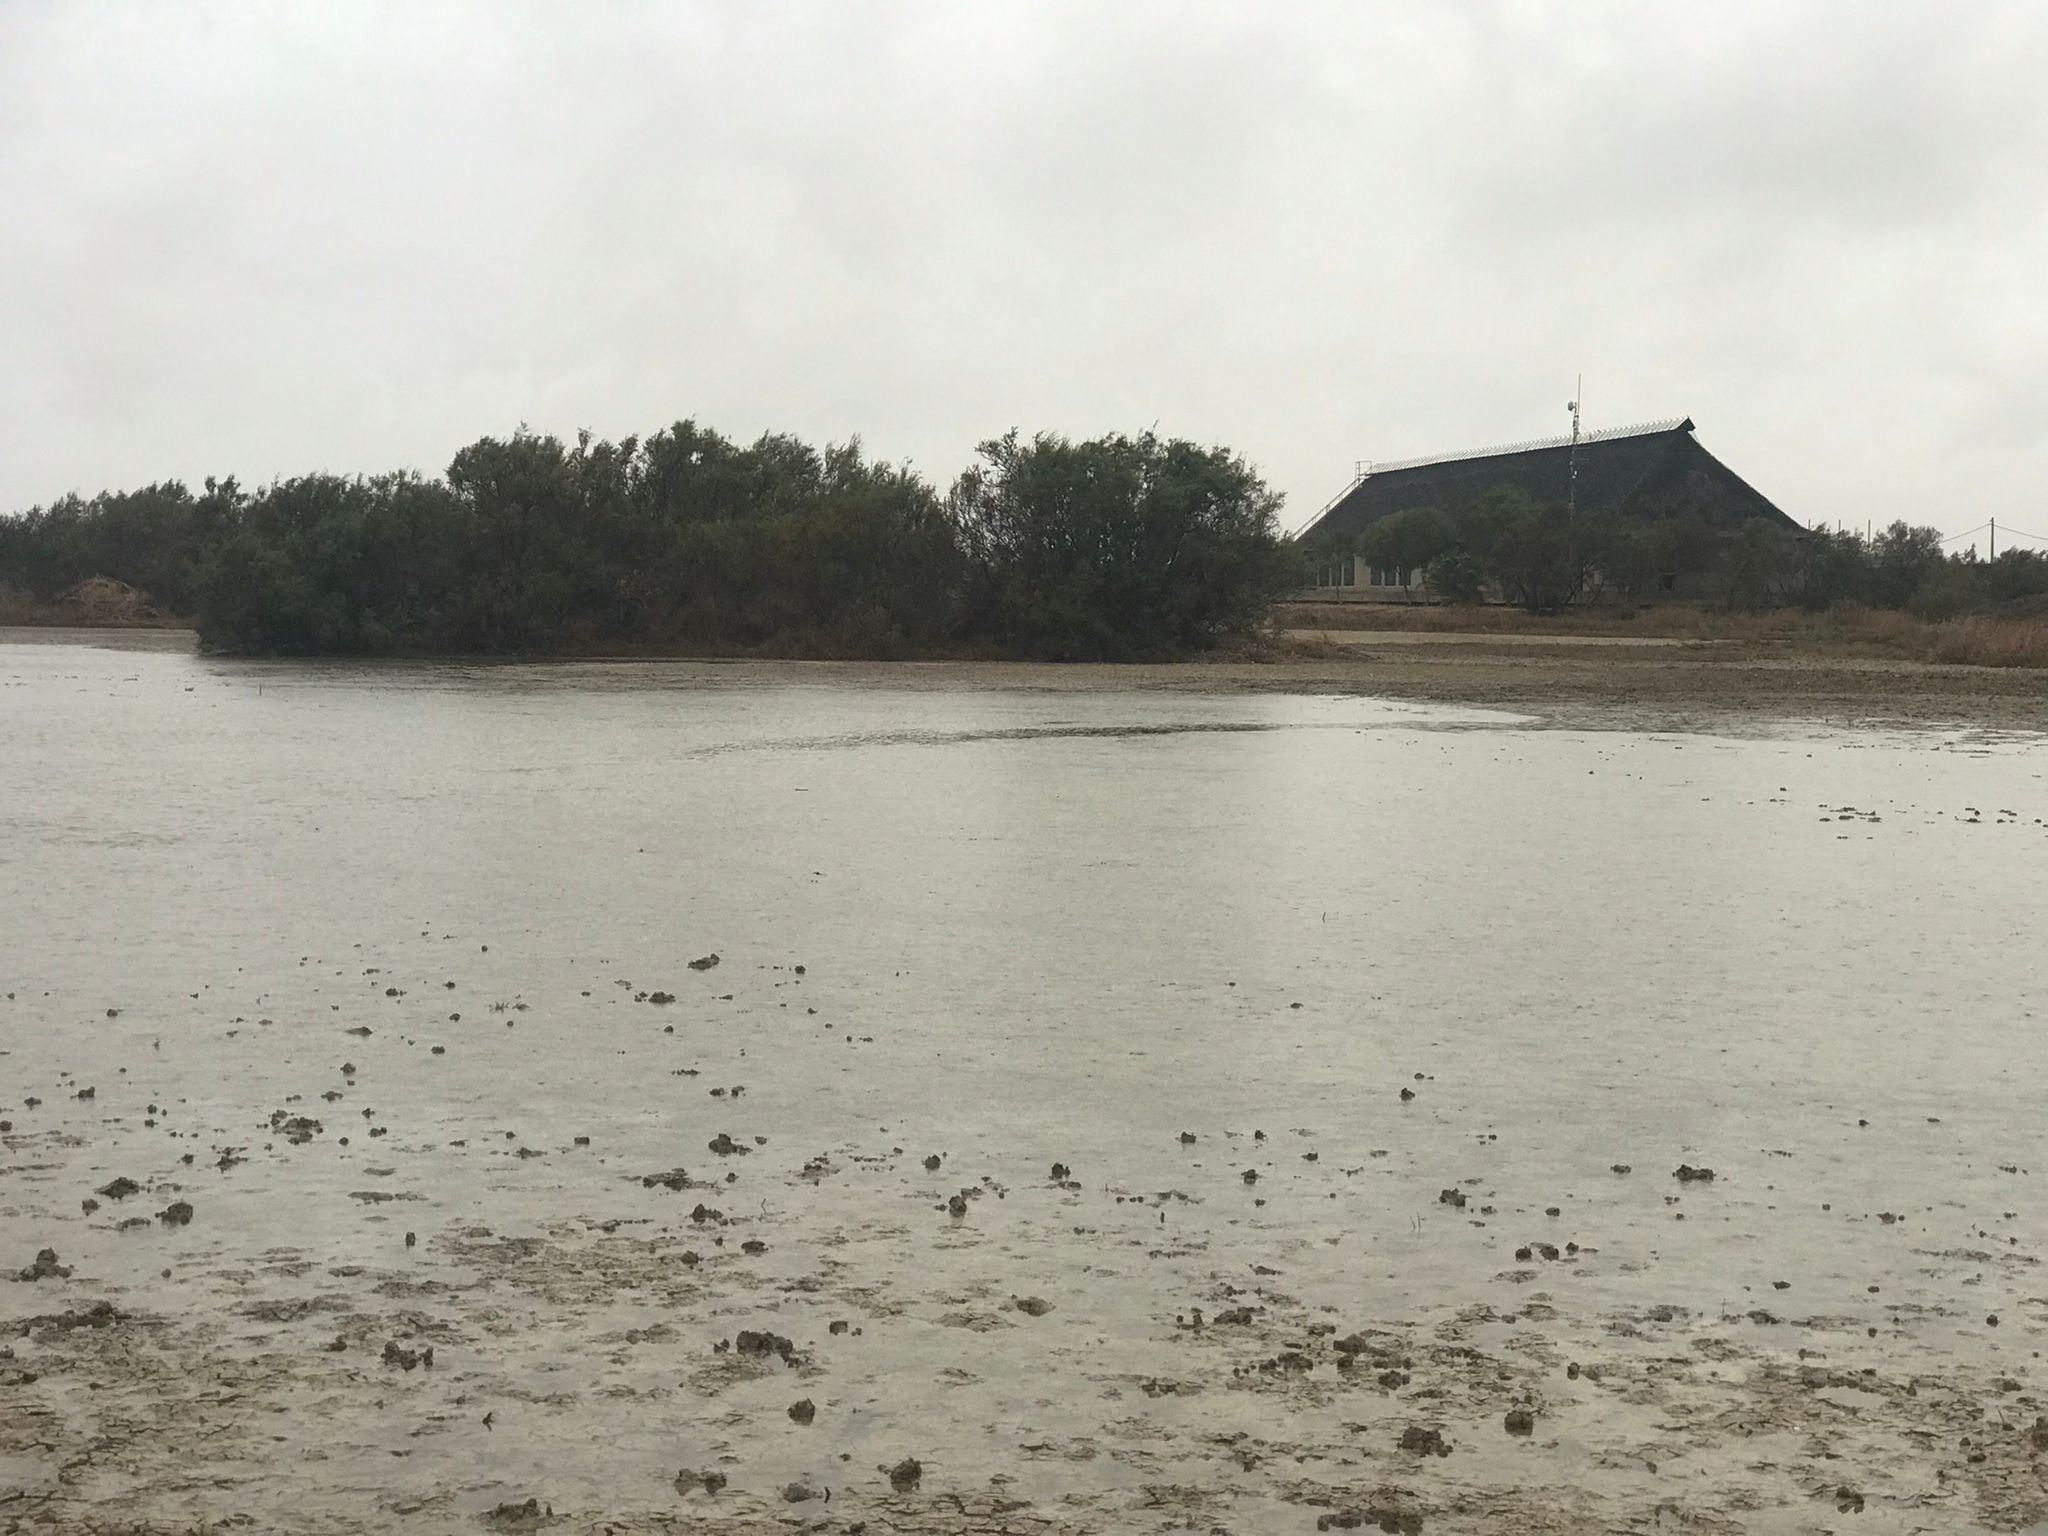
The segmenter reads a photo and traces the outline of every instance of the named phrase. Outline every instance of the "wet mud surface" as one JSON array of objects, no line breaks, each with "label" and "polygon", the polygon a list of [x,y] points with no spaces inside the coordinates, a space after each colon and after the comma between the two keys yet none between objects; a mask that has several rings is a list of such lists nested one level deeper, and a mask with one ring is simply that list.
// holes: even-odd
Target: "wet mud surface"
[{"label": "wet mud surface", "polygon": [[1862,734],[1745,739],[1569,733],[1292,700],[1221,709],[1114,697],[1090,713],[1036,701],[572,694],[455,686],[394,700],[349,683],[288,684],[119,657],[13,674],[34,769],[7,761],[0,970],[0,1529],[35,1531],[1631,1532],[2028,1531],[2048,1520],[2038,981],[2029,925],[2048,889],[2043,762],[2032,740]]}]

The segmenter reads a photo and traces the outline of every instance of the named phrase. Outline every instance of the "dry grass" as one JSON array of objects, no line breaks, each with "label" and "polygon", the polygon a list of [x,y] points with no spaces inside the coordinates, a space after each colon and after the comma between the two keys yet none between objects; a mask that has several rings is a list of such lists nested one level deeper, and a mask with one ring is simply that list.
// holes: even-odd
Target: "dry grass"
[{"label": "dry grass", "polygon": [[1944,663],[1995,667],[2048,668],[2048,620],[2011,620],[1971,616],[1935,626],[1930,660]]},{"label": "dry grass", "polygon": [[1820,614],[1791,609],[1762,613],[1740,613],[1688,604],[1586,609],[1542,618],[1512,607],[1301,603],[1281,605],[1275,615],[1279,627],[1298,630],[1569,636],[1638,636],[1733,643],[1762,649],[1872,655],[1945,664],[2035,668],[2048,667],[2048,619],[1973,617],[1937,622],[1896,611],[1845,607]]}]

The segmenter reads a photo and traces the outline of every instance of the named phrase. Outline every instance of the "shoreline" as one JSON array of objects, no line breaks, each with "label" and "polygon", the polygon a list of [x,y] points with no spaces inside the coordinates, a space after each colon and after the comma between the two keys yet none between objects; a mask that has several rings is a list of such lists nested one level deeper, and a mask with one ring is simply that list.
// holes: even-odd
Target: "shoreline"
[{"label": "shoreline", "polygon": [[[1779,720],[1837,726],[1903,726],[2048,731],[2048,671],[1935,663],[1779,643],[1501,634],[1457,634],[1392,630],[1348,633],[1341,643],[1294,631],[1282,645],[1251,653],[1172,662],[1074,663],[970,659],[878,661],[632,653],[542,657],[316,658],[317,666],[692,667],[715,673],[721,682],[922,689],[956,687],[1045,692],[1137,691],[1338,694],[1513,711],[1553,726],[1698,730]],[[127,650],[198,653],[191,630],[0,628],[0,644],[87,645]],[[304,661],[207,656],[206,665],[258,668],[309,664]]]}]

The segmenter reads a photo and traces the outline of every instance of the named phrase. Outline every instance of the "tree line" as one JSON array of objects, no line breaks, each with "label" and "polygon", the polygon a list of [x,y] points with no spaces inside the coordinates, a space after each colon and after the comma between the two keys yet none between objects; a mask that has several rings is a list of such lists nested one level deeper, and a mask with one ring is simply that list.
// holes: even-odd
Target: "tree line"
[{"label": "tree line", "polygon": [[524,430],[464,446],[442,476],[306,474],[249,490],[231,478],[66,499],[0,520],[0,586],[42,601],[93,575],[123,580],[194,623],[206,647],[238,654],[569,654],[616,650],[755,650],[768,653],[882,657],[966,652],[1057,659],[1138,659],[1184,655],[1224,644],[1253,630],[1294,575],[1276,526],[1280,497],[1235,453],[1153,434],[1087,439],[1011,434],[981,444],[978,460],[943,493],[912,469],[868,459],[857,441],[820,449],[780,433],[743,446],[688,419],[642,439],[565,441]]},{"label": "tree line", "polygon": [[[1759,519],[1717,528],[1696,517],[1641,519],[1569,513],[1562,505],[1541,503],[1518,489],[1502,488],[1451,511],[1419,507],[1390,514],[1358,534],[1353,557],[1404,574],[1416,597],[1463,603],[1494,595],[1536,613],[1555,613],[1574,605],[1608,602],[1630,604],[1672,591],[1745,612],[1797,608],[1815,612],[1848,605],[1903,610],[1937,620],[2048,598],[2048,552],[2013,548],[1981,560],[1973,548],[1950,554],[1938,529],[1898,522],[1870,536],[1844,530],[1797,530]],[[1310,555],[1310,572],[1333,553],[1325,549]]]}]

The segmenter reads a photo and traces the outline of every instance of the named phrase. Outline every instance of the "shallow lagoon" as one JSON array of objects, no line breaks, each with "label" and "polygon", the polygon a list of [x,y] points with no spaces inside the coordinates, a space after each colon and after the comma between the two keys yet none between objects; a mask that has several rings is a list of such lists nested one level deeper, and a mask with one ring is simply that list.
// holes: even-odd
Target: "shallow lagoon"
[{"label": "shallow lagoon", "polygon": [[[2038,738],[1757,728],[1740,738],[1555,730],[1509,715],[1349,698],[991,690],[965,669],[854,670],[840,687],[708,664],[353,667],[216,663],[172,649],[0,644],[0,1219],[0,1269],[53,1247],[72,1277],[0,1285],[0,1327],[33,1319],[0,1365],[0,1516],[34,1529],[185,1528],[207,1519],[298,1530],[462,1529],[532,1496],[567,1529],[1280,1530],[1421,1520],[1428,1531],[2023,1529],[2042,1518],[2043,1245],[2039,914],[2048,906],[2048,759]],[[787,1336],[795,1363],[719,1350],[743,1328]],[[1440,1429],[1448,1456],[1399,1450],[1412,1426]],[[384,1344],[436,1349],[431,1368],[385,1363]],[[725,1473],[719,1492],[673,1486],[682,1469]],[[923,1477],[902,1492],[879,1470],[909,1456]],[[80,1209],[117,1174],[144,1192]],[[272,1122],[303,1114],[321,1129],[295,1145]]]}]

